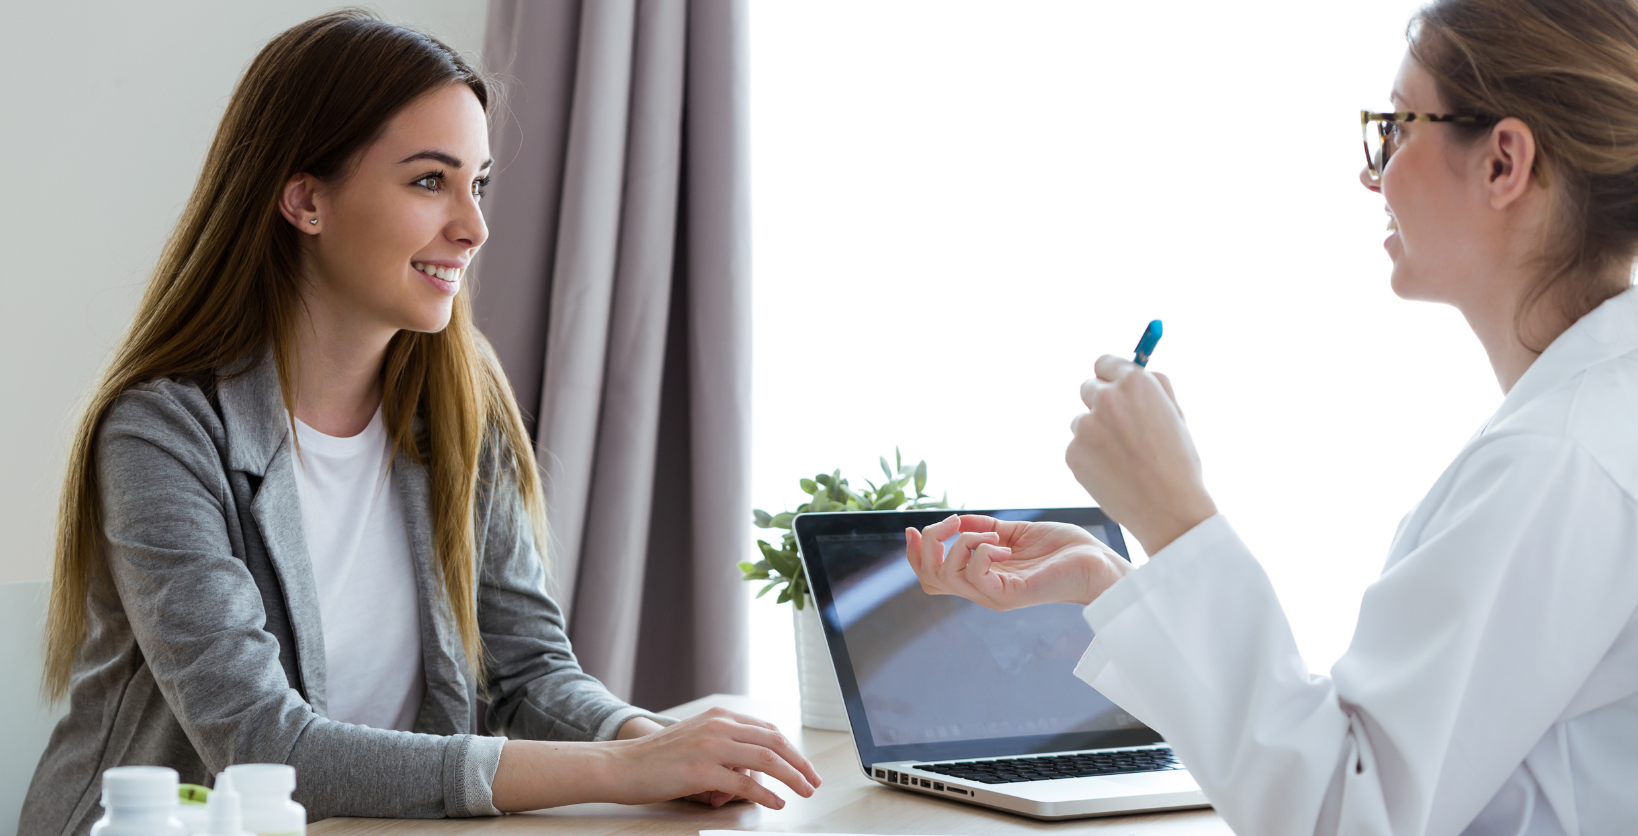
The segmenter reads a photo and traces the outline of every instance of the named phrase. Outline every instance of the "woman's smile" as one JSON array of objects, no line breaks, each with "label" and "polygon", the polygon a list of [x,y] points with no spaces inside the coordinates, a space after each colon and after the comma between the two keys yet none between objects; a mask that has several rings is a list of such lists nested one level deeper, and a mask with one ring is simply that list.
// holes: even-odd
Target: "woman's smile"
[{"label": "woman's smile", "polygon": [[458,293],[460,286],[460,282],[465,270],[465,265],[457,264],[440,264],[433,262],[412,262],[412,268],[442,293],[452,296]]}]

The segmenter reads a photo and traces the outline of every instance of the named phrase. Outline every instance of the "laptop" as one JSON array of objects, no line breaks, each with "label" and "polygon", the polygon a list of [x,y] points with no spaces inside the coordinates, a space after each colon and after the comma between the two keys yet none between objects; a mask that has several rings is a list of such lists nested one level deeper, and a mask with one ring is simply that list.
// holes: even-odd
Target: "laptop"
[{"label": "laptop", "polygon": [[[905,527],[921,528],[948,516],[949,510],[895,512],[811,513],[795,516],[794,531],[838,679],[861,766],[872,781],[903,790],[1049,820],[1209,806],[1200,788],[1158,735],[1072,674],[1093,636],[1077,604],[1052,604],[998,613],[959,597],[926,595],[906,559]],[[962,511],[1010,520],[1055,521],[1078,525],[1129,560],[1120,529],[1096,507],[1051,509]]]}]

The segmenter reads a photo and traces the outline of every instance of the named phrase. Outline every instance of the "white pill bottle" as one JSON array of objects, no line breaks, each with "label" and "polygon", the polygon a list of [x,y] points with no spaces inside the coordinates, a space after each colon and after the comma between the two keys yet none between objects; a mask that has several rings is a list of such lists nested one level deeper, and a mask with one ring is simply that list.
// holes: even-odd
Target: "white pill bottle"
[{"label": "white pill bottle", "polygon": [[230,765],[226,771],[240,797],[243,830],[258,836],[306,836],[306,812],[303,806],[290,799],[297,783],[295,769],[289,765],[267,764]]},{"label": "white pill bottle", "polygon": [[103,818],[93,825],[90,832],[94,836],[185,836],[186,832],[176,813],[179,806],[179,774],[171,768],[147,766],[127,766],[105,770],[102,779],[102,805],[105,811]]}]

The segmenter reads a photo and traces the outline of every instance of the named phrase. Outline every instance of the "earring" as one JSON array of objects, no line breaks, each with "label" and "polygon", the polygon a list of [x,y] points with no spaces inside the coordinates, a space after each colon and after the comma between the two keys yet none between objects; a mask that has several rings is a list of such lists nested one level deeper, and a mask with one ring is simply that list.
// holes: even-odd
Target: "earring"
[{"label": "earring", "polygon": [[318,224],[318,220],[317,218],[313,218],[309,220],[309,224],[312,225],[316,225]]}]

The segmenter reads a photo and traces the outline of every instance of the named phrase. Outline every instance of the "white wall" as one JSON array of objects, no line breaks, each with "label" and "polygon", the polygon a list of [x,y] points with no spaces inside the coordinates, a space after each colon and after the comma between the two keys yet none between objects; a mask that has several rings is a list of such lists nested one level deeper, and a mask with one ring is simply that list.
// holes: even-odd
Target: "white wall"
[{"label": "white wall", "polygon": [[[0,4],[0,31],[7,34],[7,72],[0,84],[0,196],[0,250],[6,263],[6,315],[0,339],[0,582],[48,579],[56,497],[77,403],[127,323],[156,258],[197,177],[200,164],[235,81],[259,48],[282,29],[337,6],[321,0],[160,0],[63,3],[32,1]],[[487,0],[382,0],[370,6],[391,21],[418,26],[444,39],[475,61],[481,52]]]}]

